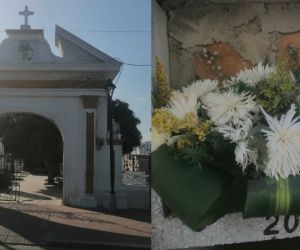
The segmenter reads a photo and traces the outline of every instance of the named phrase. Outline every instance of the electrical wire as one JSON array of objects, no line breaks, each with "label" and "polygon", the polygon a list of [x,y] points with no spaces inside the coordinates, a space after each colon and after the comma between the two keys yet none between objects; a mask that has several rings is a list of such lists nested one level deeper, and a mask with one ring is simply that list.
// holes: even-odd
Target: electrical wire
[{"label": "electrical wire", "polygon": [[118,82],[123,71],[124,65],[135,66],[152,66],[149,64],[135,64],[123,62],[119,57],[113,57],[117,60],[121,63],[122,63],[120,70],[117,76],[114,84],[117,85]]},{"label": "electrical wire", "polygon": [[117,84],[119,80],[123,70],[123,64],[122,64],[119,72],[116,80],[114,84],[117,86]]},{"label": "electrical wire", "polygon": [[70,31],[81,32],[87,32],[104,33],[151,33],[151,31],[147,30],[86,30],[74,29],[70,29]]},{"label": "electrical wire", "polygon": [[123,62],[124,65],[132,66],[143,67],[149,67],[153,65],[149,64],[135,64]]},{"label": "electrical wire", "polygon": [[[70,29],[67,31],[77,32],[81,32],[98,33],[151,33],[151,31],[147,30],[92,30],[76,29]],[[52,29],[44,29],[44,31],[48,32],[52,32],[56,30]],[[0,30],[0,32],[4,32],[7,30]]]},{"label": "electrical wire", "polygon": [[123,61],[118,57],[113,57],[116,59],[121,63],[124,65],[132,66],[143,67],[149,67],[153,65],[149,64],[138,64],[128,63]]}]

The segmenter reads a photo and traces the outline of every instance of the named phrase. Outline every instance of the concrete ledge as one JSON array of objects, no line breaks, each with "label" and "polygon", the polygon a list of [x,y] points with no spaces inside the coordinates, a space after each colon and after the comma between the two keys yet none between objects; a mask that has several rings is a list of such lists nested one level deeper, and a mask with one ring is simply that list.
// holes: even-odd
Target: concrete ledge
[{"label": "concrete ledge", "polygon": [[[243,219],[241,213],[235,213],[226,215],[213,224],[209,226],[200,232],[195,232],[190,229],[181,222],[180,219],[172,217],[164,218],[161,199],[152,189],[152,223],[153,227],[152,236],[152,249],[169,249],[195,247],[201,247],[219,245],[238,243],[259,241],[297,237],[300,237],[300,229],[299,225],[294,232],[288,233],[284,226],[284,220],[287,219],[283,216],[280,216],[278,223],[271,230],[278,230],[278,234],[266,235],[263,233],[269,225],[275,221],[275,217],[270,219],[262,218]],[[291,216],[289,220],[289,228],[293,228],[295,216]]]},{"label": "concrete ledge", "polygon": [[[124,185],[124,190],[117,190],[115,191],[116,199],[116,203],[117,209],[150,209],[150,190],[149,186],[128,186]],[[105,209],[109,207],[109,201],[110,193],[111,192],[107,191],[103,193],[103,201],[102,205]]]}]

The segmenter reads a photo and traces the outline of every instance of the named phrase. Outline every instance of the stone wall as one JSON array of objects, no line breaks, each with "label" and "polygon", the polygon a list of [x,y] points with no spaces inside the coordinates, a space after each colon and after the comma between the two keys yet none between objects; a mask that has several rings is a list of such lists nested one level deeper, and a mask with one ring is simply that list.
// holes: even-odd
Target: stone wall
[{"label": "stone wall", "polygon": [[216,63],[221,66],[223,76],[230,76],[236,74],[240,69],[250,67],[256,64],[260,61],[274,64],[278,55],[286,52],[287,45],[294,44],[300,46],[300,2],[289,1],[208,1],[187,0],[183,1],[161,1],[168,17],[167,23],[170,60],[170,68],[172,84],[176,88],[188,84],[192,81],[199,78],[219,78],[218,71],[212,70],[207,58],[203,57],[203,48],[207,48],[210,52],[216,52]]}]

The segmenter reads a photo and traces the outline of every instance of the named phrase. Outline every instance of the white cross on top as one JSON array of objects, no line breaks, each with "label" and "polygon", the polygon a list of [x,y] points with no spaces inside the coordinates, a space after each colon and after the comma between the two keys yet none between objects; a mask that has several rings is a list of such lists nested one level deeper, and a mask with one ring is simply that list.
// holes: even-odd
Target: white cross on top
[{"label": "white cross on top", "polygon": [[30,29],[30,25],[28,25],[28,18],[29,16],[34,14],[34,12],[33,11],[29,11],[28,8],[28,6],[25,6],[25,10],[24,11],[20,11],[19,14],[20,15],[24,15],[25,19],[25,21],[24,25],[21,25],[21,29]]}]

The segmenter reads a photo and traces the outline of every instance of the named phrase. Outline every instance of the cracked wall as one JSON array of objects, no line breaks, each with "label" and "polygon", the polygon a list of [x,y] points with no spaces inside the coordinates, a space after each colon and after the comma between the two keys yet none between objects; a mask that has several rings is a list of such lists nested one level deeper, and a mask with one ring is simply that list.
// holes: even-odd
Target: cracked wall
[{"label": "cracked wall", "polygon": [[290,44],[295,44],[300,48],[300,3],[294,2],[281,3],[259,2],[242,2],[238,1],[230,3],[222,3],[211,1],[206,1],[188,0],[176,5],[166,10],[168,18],[168,35],[170,58],[170,67],[172,83],[175,88],[188,84],[192,81],[199,78],[218,78],[217,73],[212,72],[210,65],[203,57],[203,48],[210,50],[210,48],[226,47],[228,52],[222,54],[222,50],[218,52],[217,59],[222,68],[224,75],[229,76],[239,71],[240,69],[249,67],[256,64],[260,61],[267,62],[274,64],[279,53],[284,53],[285,48]]}]

